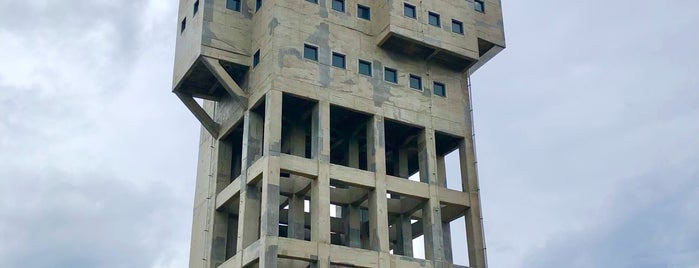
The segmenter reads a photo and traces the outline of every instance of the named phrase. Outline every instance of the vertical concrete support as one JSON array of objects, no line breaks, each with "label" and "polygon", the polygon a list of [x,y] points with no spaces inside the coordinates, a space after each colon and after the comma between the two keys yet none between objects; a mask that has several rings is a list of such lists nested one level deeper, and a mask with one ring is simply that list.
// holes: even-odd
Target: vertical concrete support
[{"label": "vertical concrete support", "polygon": [[317,267],[326,268],[330,266],[330,251],[329,246],[331,242],[330,231],[330,212],[329,210],[330,198],[330,105],[328,101],[320,101],[314,108],[313,112],[312,129],[312,157],[318,160],[318,177],[312,182],[311,197],[314,201],[311,205],[311,241],[318,242]]},{"label": "vertical concrete support", "polygon": [[[226,259],[228,231],[228,212],[213,211],[213,220],[211,223],[211,234],[212,238],[211,242],[210,263],[210,267],[215,267],[223,263]],[[212,182],[211,188],[216,190],[210,199],[214,199],[216,194],[222,190],[230,183],[232,155],[232,146],[220,140],[213,141],[216,145],[214,149],[215,167],[215,178]]]},{"label": "vertical concrete support", "polygon": [[422,211],[425,248],[425,255],[426,259],[435,261],[435,265],[444,261],[443,240],[443,234],[441,216],[441,211],[438,194],[439,184],[439,180],[437,170],[436,151],[434,137],[434,130],[427,128],[418,136],[418,152],[421,181],[429,184],[429,199],[424,207]]},{"label": "vertical concrete support", "polygon": [[407,179],[410,177],[409,171],[408,160],[408,153],[406,149],[404,148],[399,148],[398,153],[398,173],[399,177]]},{"label": "vertical concrete support", "polygon": [[[361,248],[360,225],[361,225],[360,206],[351,204],[343,207],[343,222],[345,229],[345,233],[348,240],[346,245],[350,247]],[[352,135],[349,139],[348,154],[348,166],[354,168],[359,168],[359,143],[356,135]]]},{"label": "vertical concrete support", "polygon": [[266,157],[265,169],[263,169],[261,203],[260,237],[265,237],[264,245],[260,250],[260,267],[277,267],[277,250],[276,239],[279,233],[279,204],[280,168],[281,138],[282,98],[282,92],[275,90],[271,90],[266,94],[265,109],[265,116],[264,129],[265,137],[263,141],[263,150]]},{"label": "vertical concrete support", "polygon": [[264,119],[259,115],[250,111],[246,111],[244,116],[243,137],[242,169],[240,185],[239,217],[237,247],[237,251],[242,252],[248,246],[259,238],[260,197],[260,193],[258,187],[247,184],[247,171],[248,167],[262,156],[262,147],[264,124]]},{"label": "vertical concrete support", "polygon": [[[304,202],[305,200],[304,195],[299,195],[293,194],[289,200],[288,227],[288,237],[303,240],[305,237],[305,225]],[[289,140],[290,146],[290,151],[292,155],[303,157],[305,156],[305,140],[306,135],[303,126],[300,122],[298,122],[292,126]],[[296,175],[290,175],[290,179],[294,181],[294,185],[299,185],[299,181],[302,182],[306,179]]]},{"label": "vertical concrete support", "polygon": [[469,130],[469,134],[459,145],[459,149],[462,183],[464,192],[468,192],[470,198],[471,206],[466,212],[465,218],[469,260],[471,267],[486,268],[485,249],[485,245],[481,217],[479,189],[477,175],[475,169],[475,152],[473,146],[472,136]]},{"label": "vertical concrete support", "polygon": [[396,225],[397,229],[397,241],[396,246],[393,253],[406,256],[413,257],[412,232],[412,227],[410,217],[409,215],[401,215],[397,221]]},{"label": "vertical concrete support", "polygon": [[[453,257],[451,241],[451,230],[449,222],[442,222],[443,239],[444,243],[443,247],[445,260],[449,262],[453,262]],[[447,188],[447,183],[446,164],[444,156],[437,156],[436,160],[437,162],[437,172],[439,180],[439,186]]]},{"label": "vertical concrete support", "polygon": [[369,196],[369,228],[370,248],[379,252],[379,267],[390,267],[390,259],[388,253],[390,249],[388,223],[388,212],[386,194],[386,180],[385,141],[384,117],[380,116],[374,115],[367,126],[367,149],[368,170],[375,172],[375,187]]}]

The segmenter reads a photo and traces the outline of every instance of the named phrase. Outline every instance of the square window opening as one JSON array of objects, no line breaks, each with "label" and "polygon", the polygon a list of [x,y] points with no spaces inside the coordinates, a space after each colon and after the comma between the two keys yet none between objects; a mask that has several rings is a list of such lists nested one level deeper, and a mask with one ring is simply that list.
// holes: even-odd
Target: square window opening
[{"label": "square window opening", "polygon": [[416,7],[413,5],[406,3],[404,3],[404,16],[411,18],[416,18]]},{"label": "square window opening", "polygon": [[332,66],[339,68],[345,69],[346,67],[346,56],[342,54],[335,52],[333,52],[332,55]]},{"label": "square window opening", "polygon": [[474,9],[479,12],[484,13],[485,11],[485,5],[483,0],[474,0]]},{"label": "square window opening", "polygon": [[237,11],[241,11],[241,0],[226,0],[226,8],[230,10]]},{"label": "square window opening", "polygon": [[360,74],[368,76],[372,76],[372,66],[371,62],[363,60],[359,60],[358,63],[358,70]]},{"label": "square window opening", "polygon": [[452,20],[452,32],[459,34],[464,34],[463,27],[463,23],[457,20]]},{"label": "square window opening", "polygon": [[345,12],[345,1],[343,0],[332,0],[332,9],[339,12]]},{"label": "square window opening", "polygon": [[304,58],[307,59],[314,61],[318,61],[318,47],[312,45],[306,44],[304,44]]},{"label": "square window opening", "polygon": [[371,14],[370,9],[369,7],[358,4],[357,9],[357,15],[358,17],[363,19],[370,20],[371,18]]},{"label": "square window opening", "polygon": [[435,82],[437,81],[433,82],[433,91],[435,95],[443,97],[446,97],[446,88],[444,84],[439,82]]},{"label": "square window opening", "polygon": [[393,83],[397,83],[398,81],[397,71],[398,70],[386,67],[384,69],[384,77],[385,81]]},{"label": "square window opening", "polygon": [[433,26],[437,27],[441,27],[440,15],[436,13],[432,12],[428,12],[428,23]]},{"label": "square window opening", "polygon": [[420,76],[415,75],[411,74],[410,76],[410,80],[409,85],[410,83],[410,88],[422,91],[422,80]]}]

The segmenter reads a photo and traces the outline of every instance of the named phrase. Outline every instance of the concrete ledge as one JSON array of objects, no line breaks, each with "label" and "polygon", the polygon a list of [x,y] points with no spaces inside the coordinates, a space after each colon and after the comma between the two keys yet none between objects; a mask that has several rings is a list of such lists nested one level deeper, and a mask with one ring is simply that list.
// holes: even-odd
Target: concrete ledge
[{"label": "concrete ledge", "polygon": [[375,180],[375,176],[373,172],[366,171],[358,169],[346,167],[341,165],[330,164],[330,178],[338,180],[357,186],[367,188],[375,188],[376,184]]},{"label": "concrete ledge", "polygon": [[471,207],[469,194],[464,192],[463,192],[441,187],[437,190],[439,191],[438,195],[441,203],[442,202],[462,206]]},{"label": "concrete ledge", "polygon": [[417,198],[425,199],[429,199],[429,185],[425,183],[413,181],[407,179],[386,175],[386,187],[387,191],[404,195]]},{"label": "concrete ledge", "polygon": [[349,267],[379,267],[378,262],[379,256],[379,252],[375,251],[368,250],[341,246],[335,245],[330,245],[330,260],[331,264],[343,265],[352,265]]},{"label": "concrete ledge", "polygon": [[216,200],[216,209],[218,210],[228,202],[235,196],[239,194],[240,190],[240,181],[242,178],[242,176],[239,176],[218,194],[217,193]]},{"label": "concrete ledge", "polygon": [[281,154],[280,158],[280,162],[281,170],[296,175],[307,177],[318,177],[318,161],[297,156],[285,154]]},{"label": "concrete ledge", "polygon": [[431,261],[420,259],[405,256],[397,255],[391,255],[391,267],[402,268],[410,268],[414,267],[425,268],[430,268],[434,266]]},{"label": "concrete ledge", "polygon": [[294,259],[301,260],[310,261],[314,262],[317,261],[318,251],[318,244],[315,242],[311,242],[303,240],[280,237],[278,239],[278,256],[282,258]]}]

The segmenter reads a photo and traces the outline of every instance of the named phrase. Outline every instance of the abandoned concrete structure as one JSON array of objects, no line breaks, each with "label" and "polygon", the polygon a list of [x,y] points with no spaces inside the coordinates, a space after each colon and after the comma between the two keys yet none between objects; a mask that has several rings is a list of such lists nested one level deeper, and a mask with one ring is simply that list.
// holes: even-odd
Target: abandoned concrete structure
[{"label": "abandoned concrete structure", "polygon": [[[500,0],[180,0],[173,91],[202,124],[189,267],[487,267],[473,137],[469,76],[505,47]],[[468,264],[453,265],[453,257],[468,255]],[[453,240],[454,229],[464,229],[466,239]],[[447,155],[455,156],[454,166],[446,164]]]}]

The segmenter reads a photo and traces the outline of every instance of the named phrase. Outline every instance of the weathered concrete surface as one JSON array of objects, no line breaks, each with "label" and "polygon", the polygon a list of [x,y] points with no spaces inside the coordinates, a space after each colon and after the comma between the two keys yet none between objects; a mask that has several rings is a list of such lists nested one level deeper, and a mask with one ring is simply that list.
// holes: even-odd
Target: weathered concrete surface
[{"label": "weathered concrete surface", "polygon": [[[473,1],[345,0],[344,12],[333,10],[330,0],[318,0],[316,4],[303,0],[263,0],[258,11],[254,0],[241,0],[240,11],[226,8],[226,0],[181,0],[179,6],[176,54],[172,89],[202,124],[191,242],[190,267],[330,267],[348,265],[359,267],[460,267],[451,264],[454,255],[467,253],[451,250],[450,221],[463,216],[466,220],[467,243],[471,267],[486,267],[486,262],[473,136],[468,77],[505,47],[501,4],[499,0],[485,0],[485,13],[474,11]],[[463,189],[448,189],[444,156],[454,150],[458,151]],[[426,260],[414,259],[412,240],[424,234]],[[317,61],[304,58],[304,44],[317,47]],[[356,17],[358,4],[371,8],[371,20]],[[385,67],[397,70],[397,83],[384,81]],[[428,11],[439,14],[441,26],[436,27],[428,23]],[[370,62],[371,75],[359,74],[359,60]],[[415,6],[416,19],[403,15],[405,3]],[[344,56],[344,69],[333,65],[333,52]],[[434,82],[445,84],[446,96],[434,95]],[[452,19],[463,23],[463,34],[452,32]],[[410,76],[420,78],[421,89],[410,88]],[[338,107],[347,111],[340,117],[336,112]],[[204,98],[203,108],[193,98]],[[418,173],[420,181],[406,179]],[[407,128],[416,133],[402,133]]]}]

